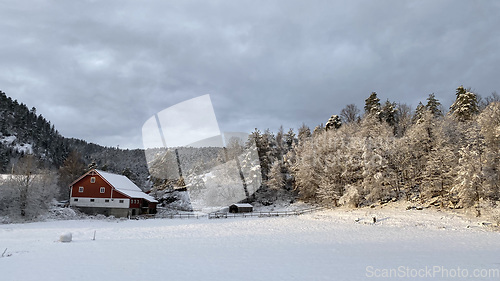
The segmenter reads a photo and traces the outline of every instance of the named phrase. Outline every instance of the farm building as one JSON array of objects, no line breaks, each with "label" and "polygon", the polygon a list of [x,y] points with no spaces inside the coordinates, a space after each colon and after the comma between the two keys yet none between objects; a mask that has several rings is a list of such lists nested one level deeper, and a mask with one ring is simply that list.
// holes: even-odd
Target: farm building
[{"label": "farm building", "polygon": [[156,213],[156,206],[158,202],[152,197],[145,193],[131,181],[127,177],[102,171],[93,168],[70,185],[70,206],[78,208],[84,212],[90,214],[97,214],[112,215],[118,217],[124,217],[143,214],[152,214]]},{"label": "farm building", "polygon": [[253,212],[253,207],[251,204],[245,203],[237,203],[239,204],[234,204],[230,206],[229,207],[229,212],[232,213],[244,213]]}]

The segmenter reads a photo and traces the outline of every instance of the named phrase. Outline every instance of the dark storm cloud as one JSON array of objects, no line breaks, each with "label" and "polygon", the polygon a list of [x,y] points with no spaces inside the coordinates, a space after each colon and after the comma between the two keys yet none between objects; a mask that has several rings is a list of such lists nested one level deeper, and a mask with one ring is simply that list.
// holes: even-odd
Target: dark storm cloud
[{"label": "dark storm cloud", "polygon": [[494,1],[169,1],[38,1],[32,3],[5,1],[1,10],[0,43],[0,89],[29,106],[34,106],[66,136],[81,138],[108,146],[141,147],[141,125],[154,114],[172,105],[200,95],[211,94],[221,131],[250,131],[255,128],[276,130],[282,123],[286,128],[299,126],[304,122],[312,127],[326,121],[331,114],[338,114],[346,104],[356,103],[360,108],[369,93],[376,90],[382,100],[401,101],[414,106],[434,91],[445,105],[451,104],[455,88],[463,84],[486,96],[500,88],[498,78],[500,59],[499,4]]}]

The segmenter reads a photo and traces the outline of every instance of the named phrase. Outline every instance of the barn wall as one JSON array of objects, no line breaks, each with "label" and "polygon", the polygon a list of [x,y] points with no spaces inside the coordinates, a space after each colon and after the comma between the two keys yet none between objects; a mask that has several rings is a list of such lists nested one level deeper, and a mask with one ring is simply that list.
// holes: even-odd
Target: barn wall
[{"label": "barn wall", "polygon": [[[70,203],[71,206],[80,207],[93,207],[116,208],[129,208],[130,200],[128,199],[122,199],[118,198],[114,199],[94,198],[82,197],[72,197]],[[94,201],[93,203],[91,200],[92,198]],[[107,203],[106,200],[110,200]]]},{"label": "barn wall", "polygon": [[130,201],[130,208],[141,208],[142,200],[144,199],[132,198]]},{"label": "barn wall", "polygon": [[[111,186],[98,175],[92,176],[94,175],[88,175],[81,179],[72,186],[72,197],[77,197],[100,198],[129,198],[113,189],[113,193],[111,197],[111,190],[112,190]],[[105,193],[100,193],[100,188],[105,186]],[[95,183],[91,183],[91,178],[95,176]],[[79,192],[79,187],[84,187],[83,192]]]}]

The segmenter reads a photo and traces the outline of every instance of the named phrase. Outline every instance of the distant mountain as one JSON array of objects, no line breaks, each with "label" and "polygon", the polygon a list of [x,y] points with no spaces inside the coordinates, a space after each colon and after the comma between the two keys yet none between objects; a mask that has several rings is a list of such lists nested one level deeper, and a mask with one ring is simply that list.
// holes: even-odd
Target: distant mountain
[{"label": "distant mountain", "polygon": [[15,162],[25,154],[33,154],[46,168],[59,168],[71,151],[75,150],[81,154],[85,165],[95,163],[99,169],[119,174],[126,174],[130,179],[143,188],[148,188],[147,178],[149,177],[144,151],[140,149],[126,150],[102,146],[77,139],[63,137],[47,119],[36,113],[36,108],[29,109],[26,105],[10,98],[4,92],[0,91],[0,173],[7,173]]}]

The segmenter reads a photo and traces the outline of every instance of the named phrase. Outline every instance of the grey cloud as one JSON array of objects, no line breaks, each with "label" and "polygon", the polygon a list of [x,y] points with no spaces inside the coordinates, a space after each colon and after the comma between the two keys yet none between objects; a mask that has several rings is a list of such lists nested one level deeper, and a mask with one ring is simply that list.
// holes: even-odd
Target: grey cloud
[{"label": "grey cloud", "polygon": [[0,89],[30,106],[34,106],[66,136],[82,138],[99,144],[127,147],[141,147],[140,137],[142,124],[155,113],[182,101],[210,93],[221,131],[250,131],[255,128],[276,130],[281,125],[297,128],[303,123],[314,126],[327,120],[331,114],[338,114],[346,104],[355,103],[361,106],[371,91],[377,91],[381,99],[406,102],[414,106],[433,91],[444,104],[451,104],[455,88],[461,85],[473,87],[480,94],[487,95],[498,89],[500,31],[499,4],[491,1],[318,1],[80,1],[39,1],[32,3],[9,1],[1,11],[0,38],[0,52],[1,66]]}]

